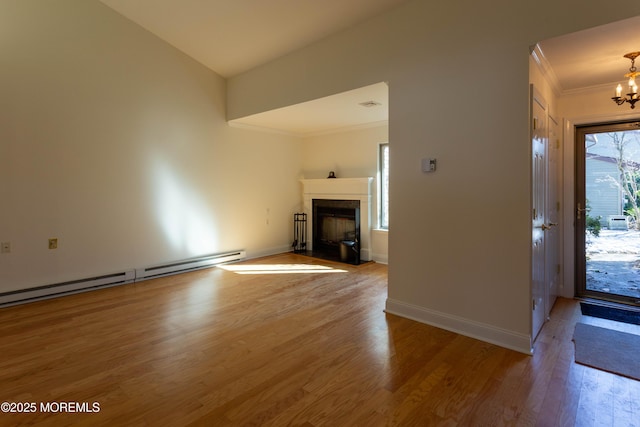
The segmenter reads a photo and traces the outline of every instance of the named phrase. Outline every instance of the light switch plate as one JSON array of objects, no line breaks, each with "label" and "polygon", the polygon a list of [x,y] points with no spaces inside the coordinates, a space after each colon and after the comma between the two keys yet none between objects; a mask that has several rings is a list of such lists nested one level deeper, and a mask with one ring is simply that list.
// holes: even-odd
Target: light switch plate
[{"label": "light switch plate", "polygon": [[437,162],[435,158],[424,158],[421,160],[422,172],[428,173],[426,172],[435,172],[436,170],[436,164]]}]

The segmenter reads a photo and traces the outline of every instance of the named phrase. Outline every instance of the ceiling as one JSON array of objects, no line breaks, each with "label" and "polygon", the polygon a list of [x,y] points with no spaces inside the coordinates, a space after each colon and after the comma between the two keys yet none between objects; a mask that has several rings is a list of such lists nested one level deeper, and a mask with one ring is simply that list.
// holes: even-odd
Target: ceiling
[{"label": "ceiling", "polygon": [[640,16],[569,34],[539,42],[542,52],[551,66],[557,79],[557,87],[564,93],[571,91],[605,85],[611,85],[612,97],[616,85],[625,81],[624,75],[630,67],[630,61],[622,56],[627,53],[640,50]]},{"label": "ceiling", "polygon": [[[228,78],[275,59],[402,4],[407,0],[138,0],[99,0],[108,6],[224,77]],[[542,41],[538,43],[551,69],[555,87],[561,93],[610,84],[613,91],[616,84],[622,82],[631,63],[622,55],[640,49],[640,16],[626,20]],[[234,120],[233,125],[270,129],[302,136],[384,122],[388,116],[388,89],[384,82],[329,97]],[[372,100],[381,105],[365,108],[358,104]]]},{"label": "ceiling", "polygon": [[235,126],[259,128],[270,130],[283,131],[300,136],[306,136],[356,128],[384,124],[388,119],[388,87],[386,83],[382,82],[335,95],[238,119],[229,123]]},{"label": "ceiling", "polygon": [[373,17],[401,4],[407,0],[99,0],[103,3],[226,78],[236,75]]}]

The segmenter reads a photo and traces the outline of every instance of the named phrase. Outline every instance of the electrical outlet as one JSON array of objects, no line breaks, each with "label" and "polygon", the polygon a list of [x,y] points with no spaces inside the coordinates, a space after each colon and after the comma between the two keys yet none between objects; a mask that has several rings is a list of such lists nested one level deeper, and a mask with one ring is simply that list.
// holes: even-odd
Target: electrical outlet
[{"label": "electrical outlet", "polygon": [[56,238],[50,238],[48,241],[48,245],[49,249],[57,249],[58,245],[58,239]]},{"label": "electrical outlet", "polygon": [[10,253],[11,251],[11,243],[9,242],[2,242],[0,245],[0,252],[3,253]]}]

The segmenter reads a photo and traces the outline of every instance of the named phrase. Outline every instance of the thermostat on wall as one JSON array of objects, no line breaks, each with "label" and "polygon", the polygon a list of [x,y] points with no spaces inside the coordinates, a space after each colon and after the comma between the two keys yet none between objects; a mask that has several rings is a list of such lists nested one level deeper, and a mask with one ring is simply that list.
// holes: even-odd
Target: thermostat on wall
[{"label": "thermostat on wall", "polygon": [[436,170],[436,159],[434,158],[424,158],[421,160],[422,172],[435,172]]}]

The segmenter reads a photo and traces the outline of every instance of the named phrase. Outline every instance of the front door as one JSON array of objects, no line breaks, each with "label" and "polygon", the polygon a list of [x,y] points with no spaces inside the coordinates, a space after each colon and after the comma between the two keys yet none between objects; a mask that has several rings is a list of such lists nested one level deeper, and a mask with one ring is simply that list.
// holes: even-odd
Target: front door
[{"label": "front door", "polygon": [[575,203],[576,279],[576,291],[578,296],[598,299],[633,305],[640,305],[640,137],[640,123],[636,121],[582,126],[576,128],[576,199]]}]

